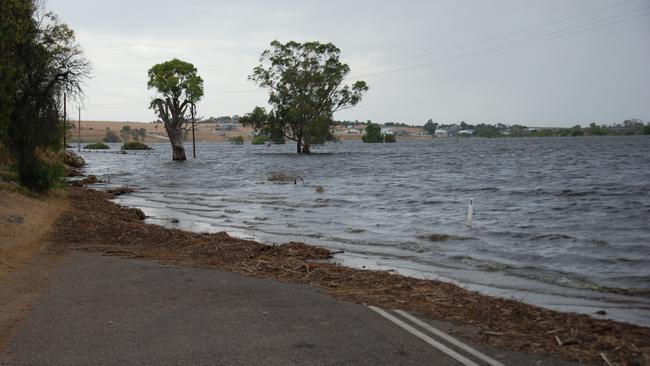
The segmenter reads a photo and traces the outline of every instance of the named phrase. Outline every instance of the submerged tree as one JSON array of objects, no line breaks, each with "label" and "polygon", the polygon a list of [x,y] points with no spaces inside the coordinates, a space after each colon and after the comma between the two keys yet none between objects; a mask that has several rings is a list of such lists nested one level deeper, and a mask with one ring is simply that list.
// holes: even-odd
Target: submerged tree
[{"label": "submerged tree", "polygon": [[55,152],[60,150],[64,129],[59,119],[61,102],[64,93],[79,100],[82,96],[82,82],[90,73],[90,63],[84,58],[80,46],[76,43],[73,31],[52,13],[44,13],[35,0],[7,0],[0,3],[0,139],[15,161],[21,184],[34,191],[43,191],[51,187],[62,174],[62,166]]},{"label": "submerged tree", "polygon": [[189,107],[198,102],[204,94],[203,79],[197,75],[197,70],[193,64],[176,59],[155,65],[148,71],[148,89],[155,88],[161,96],[151,101],[150,108],[154,109],[163,123],[172,146],[173,160],[186,160],[185,150],[183,144],[183,129],[188,120],[186,113]]},{"label": "submerged tree", "polygon": [[426,124],[423,125],[423,130],[429,135],[435,135],[436,130],[438,126],[438,123],[434,123],[432,119],[429,119]]},{"label": "submerged tree", "polygon": [[357,81],[351,86],[342,84],[350,71],[349,66],[339,61],[340,50],[331,43],[323,44],[316,42],[297,43],[292,41],[284,44],[273,40],[270,48],[263,52],[260,59],[261,64],[255,68],[248,78],[269,91],[269,104],[273,107],[268,113],[260,106],[239,121],[245,125],[252,126],[254,130],[276,138],[282,137],[297,143],[297,153],[310,153],[310,146],[335,140],[333,114],[338,111],[353,107],[360,102],[368,87],[364,81]]},{"label": "submerged tree", "polygon": [[365,134],[362,138],[363,143],[380,143],[384,142],[384,137],[381,131],[381,127],[377,124],[368,121],[367,125],[365,129]]}]

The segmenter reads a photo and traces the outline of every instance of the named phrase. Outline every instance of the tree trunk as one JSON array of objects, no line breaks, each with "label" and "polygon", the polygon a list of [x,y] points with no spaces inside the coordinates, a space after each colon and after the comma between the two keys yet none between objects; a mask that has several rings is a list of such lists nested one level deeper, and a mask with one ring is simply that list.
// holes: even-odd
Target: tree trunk
[{"label": "tree trunk", "polygon": [[303,146],[302,153],[306,154],[310,154],[310,145],[305,143],[304,145],[303,143]]},{"label": "tree trunk", "polygon": [[186,160],[185,150],[183,144],[183,139],[181,131],[179,130],[168,129],[168,135],[170,142],[172,146],[173,158],[174,161],[182,161]]},{"label": "tree trunk", "polygon": [[297,139],[297,152],[299,155],[302,151],[302,137],[300,134]]}]

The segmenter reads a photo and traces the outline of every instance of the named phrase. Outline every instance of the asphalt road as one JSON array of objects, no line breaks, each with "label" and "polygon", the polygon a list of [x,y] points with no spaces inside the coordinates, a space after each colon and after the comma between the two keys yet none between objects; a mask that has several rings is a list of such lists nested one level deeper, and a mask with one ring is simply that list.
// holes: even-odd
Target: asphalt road
[{"label": "asphalt road", "polygon": [[[15,335],[0,354],[0,365],[443,365],[464,365],[461,361],[433,346],[437,343],[477,365],[484,365],[488,363],[443,339],[395,312],[383,310],[377,312],[363,305],[339,301],[312,287],[247,277],[221,271],[170,266],[154,262],[71,252],[54,273],[50,288],[46,290],[20,325]],[[481,349],[484,354],[505,365],[569,365],[565,363],[515,353]],[[394,317],[411,328],[411,332],[388,318]],[[416,336],[418,332],[435,341],[433,345],[424,338]],[[442,330],[449,325],[427,322]]]}]

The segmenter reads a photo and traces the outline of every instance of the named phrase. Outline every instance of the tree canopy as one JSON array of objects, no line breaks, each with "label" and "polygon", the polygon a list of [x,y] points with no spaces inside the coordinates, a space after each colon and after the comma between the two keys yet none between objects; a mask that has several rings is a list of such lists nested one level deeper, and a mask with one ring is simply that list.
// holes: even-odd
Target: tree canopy
[{"label": "tree canopy", "polygon": [[365,129],[365,134],[362,138],[362,141],[366,143],[384,143],[384,136],[381,132],[381,127],[377,124],[373,123],[369,121]]},{"label": "tree canopy", "polygon": [[193,107],[202,97],[204,93],[203,80],[198,74],[193,64],[177,59],[173,59],[166,62],[154,65],[148,72],[148,88],[157,90],[159,96],[151,101],[150,106],[158,115],[163,122],[172,146],[173,154],[173,160],[186,160],[182,132],[184,125],[189,119],[185,117],[189,107]]},{"label": "tree canopy", "polygon": [[297,153],[309,153],[312,145],[335,140],[333,132],[334,127],[333,114],[338,111],[353,107],[359,103],[369,86],[363,81],[357,81],[350,85],[344,85],[344,81],[350,70],[349,66],[340,61],[340,50],[331,43],[310,42],[300,43],[292,41],[283,44],[276,40],[271,43],[269,48],[262,52],[260,60],[261,64],[255,67],[249,78],[263,88],[268,90],[271,109],[268,113],[264,108],[258,107],[241,119],[242,123],[273,137],[281,137],[297,142]]},{"label": "tree canopy", "polygon": [[423,125],[423,130],[428,133],[427,134],[431,135],[435,135],[436,130],[438,126],[438,123],[434,123],[433,120],[429,119],[426,124]]},{"label": "tree canopy", "polygon": [[64,128],[59,118],[63,95],[81,100],[83,82],[90,74],[90,64],[83,56],[82,49],[75,40],[74,33],[66,24],[60,22],[53,13],[45,13],[36,0],[3,0],[0,4],[0,139],[15,161],[18,171],[21,184],[35,191],[44,191],[54,184],[62,169],[51,155],[60,149]]}]

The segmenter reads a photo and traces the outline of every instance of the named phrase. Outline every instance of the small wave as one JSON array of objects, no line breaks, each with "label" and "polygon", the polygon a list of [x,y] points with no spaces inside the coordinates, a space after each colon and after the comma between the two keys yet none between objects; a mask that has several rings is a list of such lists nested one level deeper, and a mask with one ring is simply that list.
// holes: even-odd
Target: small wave
[{"label": "small wave", "polygon": [[559,234],[553,233],[555,234],[545,234],[536,236],[530,239],[530,240],[534,241],[541,240],[552,240],[550,241],[559,240],[576,240],[578,239],[574,237],[569,235],[563,234]]},{"label": "small wave", "polygon": [[419,244],[413,243],[404,243],[399,245],[399,248],[402,249],[415,252],[418,253],[423,253],[431,250],[427,247]]},{"label": "small wave", "polygon": [[597,192],[592,190],[588,191],[575,191],[568,189],[566,189],[561,191],[559,195],[565,197],[577,197],[591,195],[597,194]]},{"label": "small wave", "polygon": [[475,268],[490,272],[503,271],[512,267],[504,263],[493,262],[484,260],[477,259],[470,256],[465,256],[462,255],[458,256],[453,256],[449,258]]},{"label": "small wave", "polygon": [[441,242],[453,240],[477,240],[479,239],[473,237],[457,236],[445,234],[436,233],[432,233],[430,234],[419,234],[416,236],[417,238],[434,242]]},{"label": "small wave", "polygon": [[345,231],[346,232],[355,234],[360,233],[366,232],[366,230],[365,229],[355,228],[346,228]]}]

